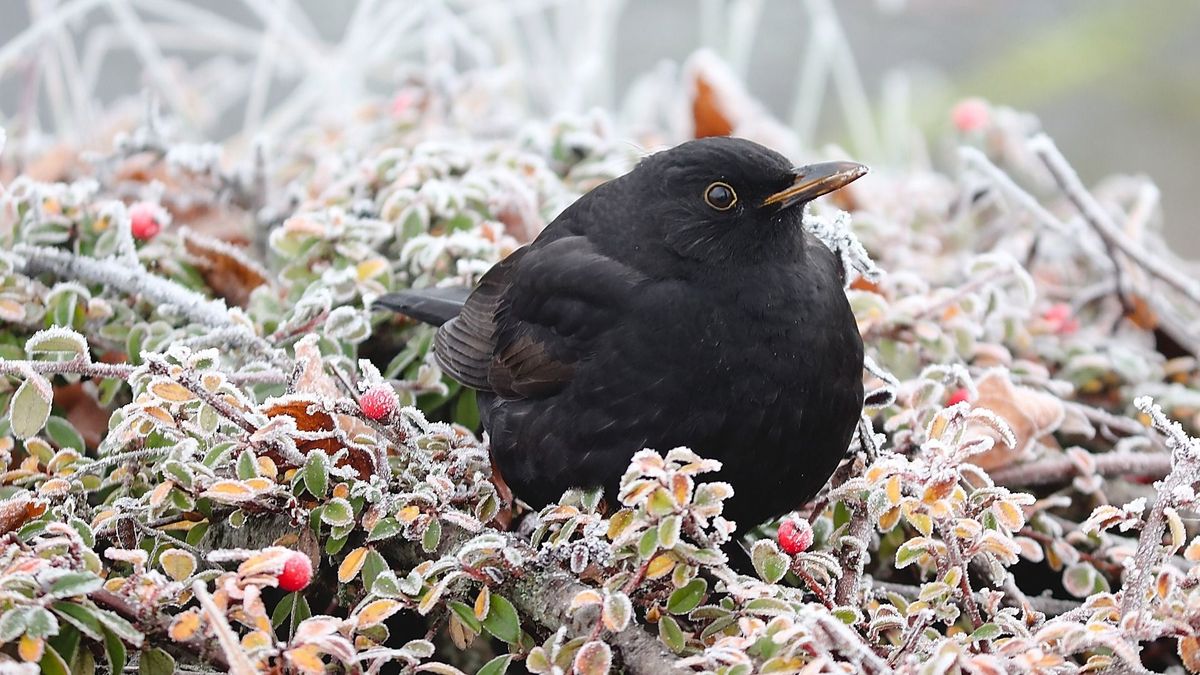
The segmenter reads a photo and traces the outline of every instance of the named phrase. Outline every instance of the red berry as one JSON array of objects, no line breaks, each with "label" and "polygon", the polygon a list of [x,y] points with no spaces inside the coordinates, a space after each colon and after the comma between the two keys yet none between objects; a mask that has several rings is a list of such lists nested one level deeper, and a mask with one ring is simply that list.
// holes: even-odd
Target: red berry
[{"label": "red berry", "polygon": [[147,202],[139,202],[132,205],[129,210],[131,221],[131,233],[136,238],[144,241],[154,238],[161,230],[161,224],[158,218],[158,211],[156,206]]},{"label": "red berry", "polygon": [[963,132],[968,133],[979,130],[988,125],[990,121],[990,110],[987,102],[979,98],[969,98],[961,101],[954,106],[951,113],[952,122],[956,128]]},{"label": "red berry", "polygon": [[1045,310],[1042,316],[1053,332],[1060,334],[1068,334],[1073,333],[1078,330],[1079,324],[1077,320],[1072,317],[1070,305],[1065,303],[1056,303]]},{"label": "red berry", "polygon": [[360,406],[365,416],[372,420],[378,421],[386,418],[391,415],[395,408],[396,398],[394,391],[390,386],[381,384],[372,387],[362,394],[360,398]]},{"label": "red berry", "polygon": [[310,582],[312,575],[312,564],[308,556],[299,552],[294,552],[287,560],[277,578],[279,588],[288,592],[294,592],[304,589]]},{"label": "red berry", "polygon": [[788,554],[793,555],[806,551],[813,543],[814,535],[812,528],[807,520],[796,518],[788,518],[779,526],[777,537],[781,549]]},{"label": "red berry", "polygon": [[965,388],[959,388],[952,392],[946,403],[946,408],[960,403],[965,402],[970,400],[970,392]]}]

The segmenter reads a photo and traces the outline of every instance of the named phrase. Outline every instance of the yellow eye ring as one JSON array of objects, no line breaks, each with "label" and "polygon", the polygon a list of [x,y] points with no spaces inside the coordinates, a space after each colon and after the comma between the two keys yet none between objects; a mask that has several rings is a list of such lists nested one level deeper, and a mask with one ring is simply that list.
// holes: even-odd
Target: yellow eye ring
[{"label": "yellow eye ring", "polygon": [[709,185],[706,189],[704,194],[704,198],[707,204],[714,209],[720,211],[726,211],[732,208],[736,205],[738,198],[736,193],[730,185],[724,182],[718,181]]}]

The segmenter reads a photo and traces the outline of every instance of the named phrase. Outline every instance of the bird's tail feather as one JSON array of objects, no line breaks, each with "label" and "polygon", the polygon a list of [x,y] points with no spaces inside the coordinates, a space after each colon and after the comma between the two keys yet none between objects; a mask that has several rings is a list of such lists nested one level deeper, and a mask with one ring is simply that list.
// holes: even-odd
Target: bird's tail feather
[{"label": "bird's tail feather", "polygon": [[402,291],[381,296],[373,301],[372,307],[385,308],[425,323],[439,326],[459,315],[471,289],[456,287],[449,287]]}]

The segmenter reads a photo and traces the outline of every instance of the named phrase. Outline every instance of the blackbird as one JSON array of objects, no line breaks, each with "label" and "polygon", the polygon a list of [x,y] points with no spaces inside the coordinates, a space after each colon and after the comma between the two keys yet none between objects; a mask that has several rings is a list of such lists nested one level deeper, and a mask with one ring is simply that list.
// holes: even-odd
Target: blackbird
[{"label": "blackbird", "polygon": [[661,451],[684,445],[725,465],[717,477],[735,487],[724,513],[744,531],[802,504],[817,493],[845,455],[863,405],[863,344],[843,288],[843,272],[837,256],[801,226],[805,204],[866,174],[866,166],[848,162],[830,162],[795,168],[782,155],[749,140],[712,136],[644,157],[631,172],[597,187],[573,203],[534,240],[491,268],[469,294],[465,289],[410,290],[383,296],[374,303],[436,326],[435,356],[445,373],[474,390],[495,463],[516,496],[536,507],[557,500],[567,488],[602,486],[611,501],[632,454],[646,447]]}]

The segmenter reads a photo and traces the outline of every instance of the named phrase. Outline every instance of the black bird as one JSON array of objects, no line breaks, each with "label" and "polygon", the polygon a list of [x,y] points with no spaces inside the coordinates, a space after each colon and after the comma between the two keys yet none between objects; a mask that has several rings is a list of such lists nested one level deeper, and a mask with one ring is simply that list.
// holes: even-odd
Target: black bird
[{"label": "black bird", "polygon": [[446,373],[477,392],[479,408],[496,465],[517,496],[535,507],[557,500],[568,487],[604,486],[610,501],[633,453],[647,447],[663,451],[682,445],[725,464],[717,479],[730,482],[736,490],[724,513],[745,531],[814,497],[845,455],[863,405],[863,344],[843,289],[843,272],[836,256],[801,226],[805,203],[862,177],[867,168],[851,162],[833,162],[795,168],[780,154],[745,139],[716,137],[691,141],[644,158],[630,173],[597,187],[570,206],[535,239],[489,270],[470,294],[463,289],[412,290],[383,296],[374,303],[439,327],[435,341],[436,359]]}]

